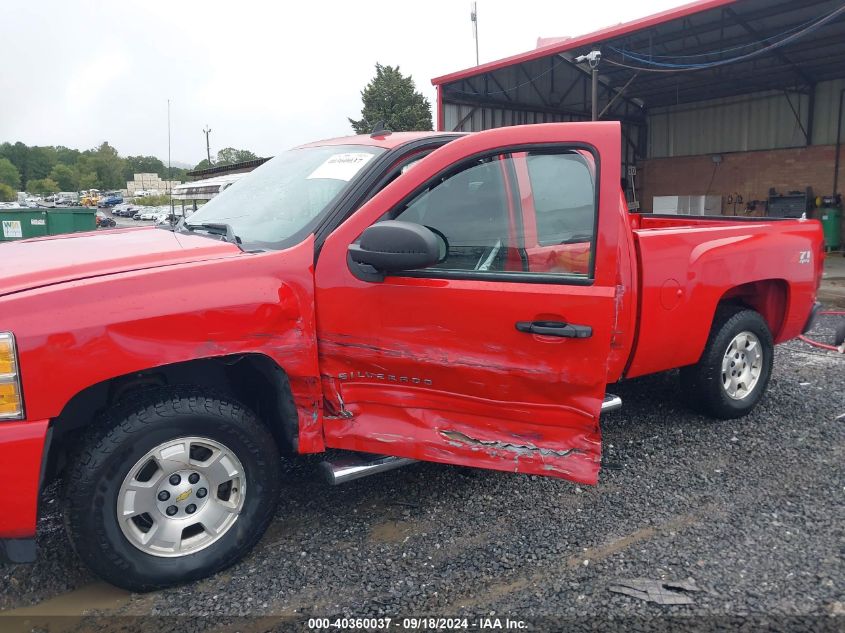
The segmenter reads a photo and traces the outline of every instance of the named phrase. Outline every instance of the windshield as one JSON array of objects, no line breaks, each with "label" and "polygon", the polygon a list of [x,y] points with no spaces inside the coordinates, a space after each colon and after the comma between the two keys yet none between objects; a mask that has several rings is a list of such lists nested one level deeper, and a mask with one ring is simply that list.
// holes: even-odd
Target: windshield
[{"label": "windshield", "polygon": [[386,150],[377,147],[358,145],[334,145],[290,150],[274,158],[245,176],[212,199],[186,220],[186,229],[203,231],[203,225],[229,225],[231,231],[242,243],[277,249],[286,246],[312,229],[331,203],[370,160]]}]

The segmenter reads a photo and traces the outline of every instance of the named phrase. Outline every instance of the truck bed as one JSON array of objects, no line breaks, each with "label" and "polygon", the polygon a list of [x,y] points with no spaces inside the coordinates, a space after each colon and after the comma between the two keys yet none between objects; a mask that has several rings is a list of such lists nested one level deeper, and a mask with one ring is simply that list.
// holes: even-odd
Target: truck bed
[{"label": "truck bed", "polygon": [[696,363],[704,347],[717,306],[725,300],[739,301],[760,312],[767,321],[776,342],[783,342],[800,334],[812,308],[822,255],[817,222],[813,220],[722,216],[691,216],[631,214],[629,219],[639,272],[638,335],[625,376],[632,377]]}]

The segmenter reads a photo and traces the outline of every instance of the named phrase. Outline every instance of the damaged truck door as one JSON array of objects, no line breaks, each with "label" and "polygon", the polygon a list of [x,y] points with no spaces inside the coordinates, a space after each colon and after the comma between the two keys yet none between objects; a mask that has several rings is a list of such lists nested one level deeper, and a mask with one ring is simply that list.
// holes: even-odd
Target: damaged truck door
[{"label": "damaged truck door", "polygon": [[[321,373],[329,409],[324,426],[326,445],[331,447],[500,470],[555,476],[595,484],[601,456],[599,418],[607,382],[607,362],[615,316],[620,165],[619,136],[609,127],[597,126],[589,138],[574,137],[570,126],[559,126],[551,138],[548,129],[524,128],[516,135],[489,133],[466,136],[435,151],[373,197],[325,240],[316,268],[316,307]],[[442,251],[438,263],[408,270],[383,269],[359,263],[368,243],[360,238],[369,227],[386,220],[416,225],[436,235]]]}]

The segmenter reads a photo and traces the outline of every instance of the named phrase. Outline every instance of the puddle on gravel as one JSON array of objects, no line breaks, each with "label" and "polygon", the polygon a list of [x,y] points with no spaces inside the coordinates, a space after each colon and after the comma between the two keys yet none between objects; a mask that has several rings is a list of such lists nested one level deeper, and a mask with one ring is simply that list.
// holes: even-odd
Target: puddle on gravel
[{"label": "puddle on gravel", "polygon": [[401,543],[411,536],[417,535],[426,530],[425,527],[417,524],[396,520],[389,520],[389,521],[379,524],[373,526],[370,531],[370,539],[375,542],[384,544]]},{"label": "puddle on gravel", "polygon": [[[92,611],[105,611],[114,610],[127,604],[131,598],[131,593],[105,583],[93,583],[43,601],[35,605],[16,608],[0,612],[0,618],[7,616],[49,617],[62,616],[81,616]],[[4,625],[0,625],[0,629],[7,630]]]}]

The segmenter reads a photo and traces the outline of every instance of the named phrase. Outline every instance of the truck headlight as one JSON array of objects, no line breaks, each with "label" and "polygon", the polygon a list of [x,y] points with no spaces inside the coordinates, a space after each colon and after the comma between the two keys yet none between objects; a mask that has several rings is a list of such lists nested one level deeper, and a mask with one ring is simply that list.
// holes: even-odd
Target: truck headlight
[{"label": "truck headlight", "polygon": [[0,332],[0,420],[15,420],[24,418],[23,401],[14,335],[9,332]]}]

